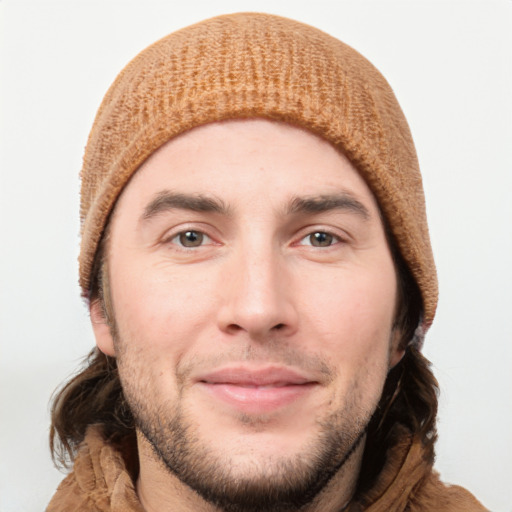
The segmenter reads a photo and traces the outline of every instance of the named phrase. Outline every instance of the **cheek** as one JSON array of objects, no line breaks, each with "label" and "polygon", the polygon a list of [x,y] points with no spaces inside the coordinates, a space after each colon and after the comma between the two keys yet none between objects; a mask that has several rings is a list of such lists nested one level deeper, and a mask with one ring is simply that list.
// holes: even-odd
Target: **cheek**
[{"label": "cheek", "polygon": [[379,286],[371,277],[359,279],[350,277],[329,281],[328,293],[317,292],[308,294],[301,307],[307,317],[314,319],[323,332],[338,339],[337,343],[347,344],[347,349],[351,346],[363,346],[367,344],[381,343],[383,338],[387,344],[393,322],[396,296],[396,286],[393,280]]},{"label": "cheek", "polygon": [[156,266],[136,265],[136,259],[132,258],[129,265],[118,264],[112,280],[117,284],[111,289],[113,305],[120,334],[136,345],[144,344],[144,348],[149,352],[166,351],[179,354],[189,347],[192,339],[210,321],[214,306],[214,294],[210,292],[213,284],[208,276],[199,276],[190,268],[186,271],[170,272]]},{"label": "cheek", "polygon": [[321,293],[321,287],[315,287],[316,293],[311,293],[301,306],[311,330],[309,337],[316,336],[319,344],[316,348],[323,352],[337,368],[337,373],[348,382],[368,376],[374,376],[378,386],[387,373],[388,363],[396,296],[396,284],[392,265],[390,265],[388,275],[379,275],[369,272],[348,272],[337,279],[331,279],[325,283],[329,293]]}]

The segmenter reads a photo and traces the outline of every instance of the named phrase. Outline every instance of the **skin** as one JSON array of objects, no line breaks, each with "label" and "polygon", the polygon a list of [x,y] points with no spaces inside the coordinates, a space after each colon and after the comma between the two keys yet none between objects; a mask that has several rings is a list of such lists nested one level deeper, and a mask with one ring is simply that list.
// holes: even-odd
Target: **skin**
[{"label": "skin", "polygon": [[[402,356],[394,323],[397,294],[396,275],[378,207],[372,193],[350,162],[328,143],[310,133],[288,125],[262,120],[245,120],[210,124],[193,130],[167,143],[148,159],[129,182],[118,201],[111,221],[107,260],[109,325],[97,300],[91,304],[91,317],[97,345],[104,353],[116,357],[125,394],[137,420],[140,469],[136,490],[147,511],[274,510],[340,510],[354,492],[364,445],[364,430],[378,403],[388,371]],[[207,490],[218,485],[220,495],[253,493],[255,506],[221,503]],[[270,505],[257,501],[259,494],[270,495],[282,496]],[[296,498],[306,494],[301,486],[314,489],[307,498]],[[293,487],[295,494],[280,492]]]}]

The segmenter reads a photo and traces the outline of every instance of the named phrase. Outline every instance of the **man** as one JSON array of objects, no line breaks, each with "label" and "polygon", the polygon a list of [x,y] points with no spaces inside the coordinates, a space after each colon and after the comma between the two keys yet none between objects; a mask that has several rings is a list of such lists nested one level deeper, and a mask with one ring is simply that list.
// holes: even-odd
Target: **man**
[{"label": "man", "polygon": [[351,48],[310,26],[265,14],[238,14],[214,18],[172,34],[142,52],[121,72],[102,103],[89,138],[82,169],[80,282],[89,306],[97,347],[90,355],[86,368],[63,388],[53,404],[51,443],[56,457],[73,459],[74,467],[50,503],[48,511],[199,511],[479,511],[484,509],[464,488],[444,486],[433,471],[437,383],[420,351],[424,336],[433,319],[437,300],[437,280],[428,236],[422,187],[415,151],[405,118],[388,84],[372,65]]}]

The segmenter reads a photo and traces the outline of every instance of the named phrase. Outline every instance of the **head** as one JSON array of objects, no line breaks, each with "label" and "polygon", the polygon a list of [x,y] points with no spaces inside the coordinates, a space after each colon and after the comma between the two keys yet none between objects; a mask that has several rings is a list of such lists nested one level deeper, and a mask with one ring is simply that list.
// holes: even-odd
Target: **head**
[{"label": "head", "polygon": [[[210,501],[224,505],[222,496],[239,508],[249,499],[260,511],[270,504],[298,505],[320,493],[366,445],[372,447],[361,460],[368,480],[377,472],[394,425],[398,422],[423,439],[431,458],[435,412],[435,382],[419,353],[421,335],[432,321],[436,299],[436,282],[425,219],[421,180],[407,124],[386,81],[364,58],[343,44],[314,29],[289,20],[263,15],[234,15],[211,20],[169,36],[141,54],[120,75],[106,97],[91,132],[82,170],[82,219],[81,284],[88,298],[97,347],[86,370],[63,390],[55,403],[55,429],[70,450],[82,439],[87,423],[102,422],[108,435],[119,438],[136,432],[140,452],[165,463],[170,473]],[[69,404],[84,403],[84,393],[90,393],[89,414]],[[63,418],[66,405],[76,416]]]}]

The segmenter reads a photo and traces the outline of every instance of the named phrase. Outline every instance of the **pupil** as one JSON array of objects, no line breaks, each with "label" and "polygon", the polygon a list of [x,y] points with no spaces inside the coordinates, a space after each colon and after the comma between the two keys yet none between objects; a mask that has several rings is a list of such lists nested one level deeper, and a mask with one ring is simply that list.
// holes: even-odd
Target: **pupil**
[{"label": "pupil", "polygon": [[194,231],[188,231],[180,234],[180,243],[184,246],[189,247],[193,247],[198,246],[202,243],[203,237],[202,233]]},{"label": "pupil", "polygon": [[317,246],[327,246],[331,245],[332,241],[332,235],[329,234],[324,232],[317,232],[312,235],[312,245]]}]

